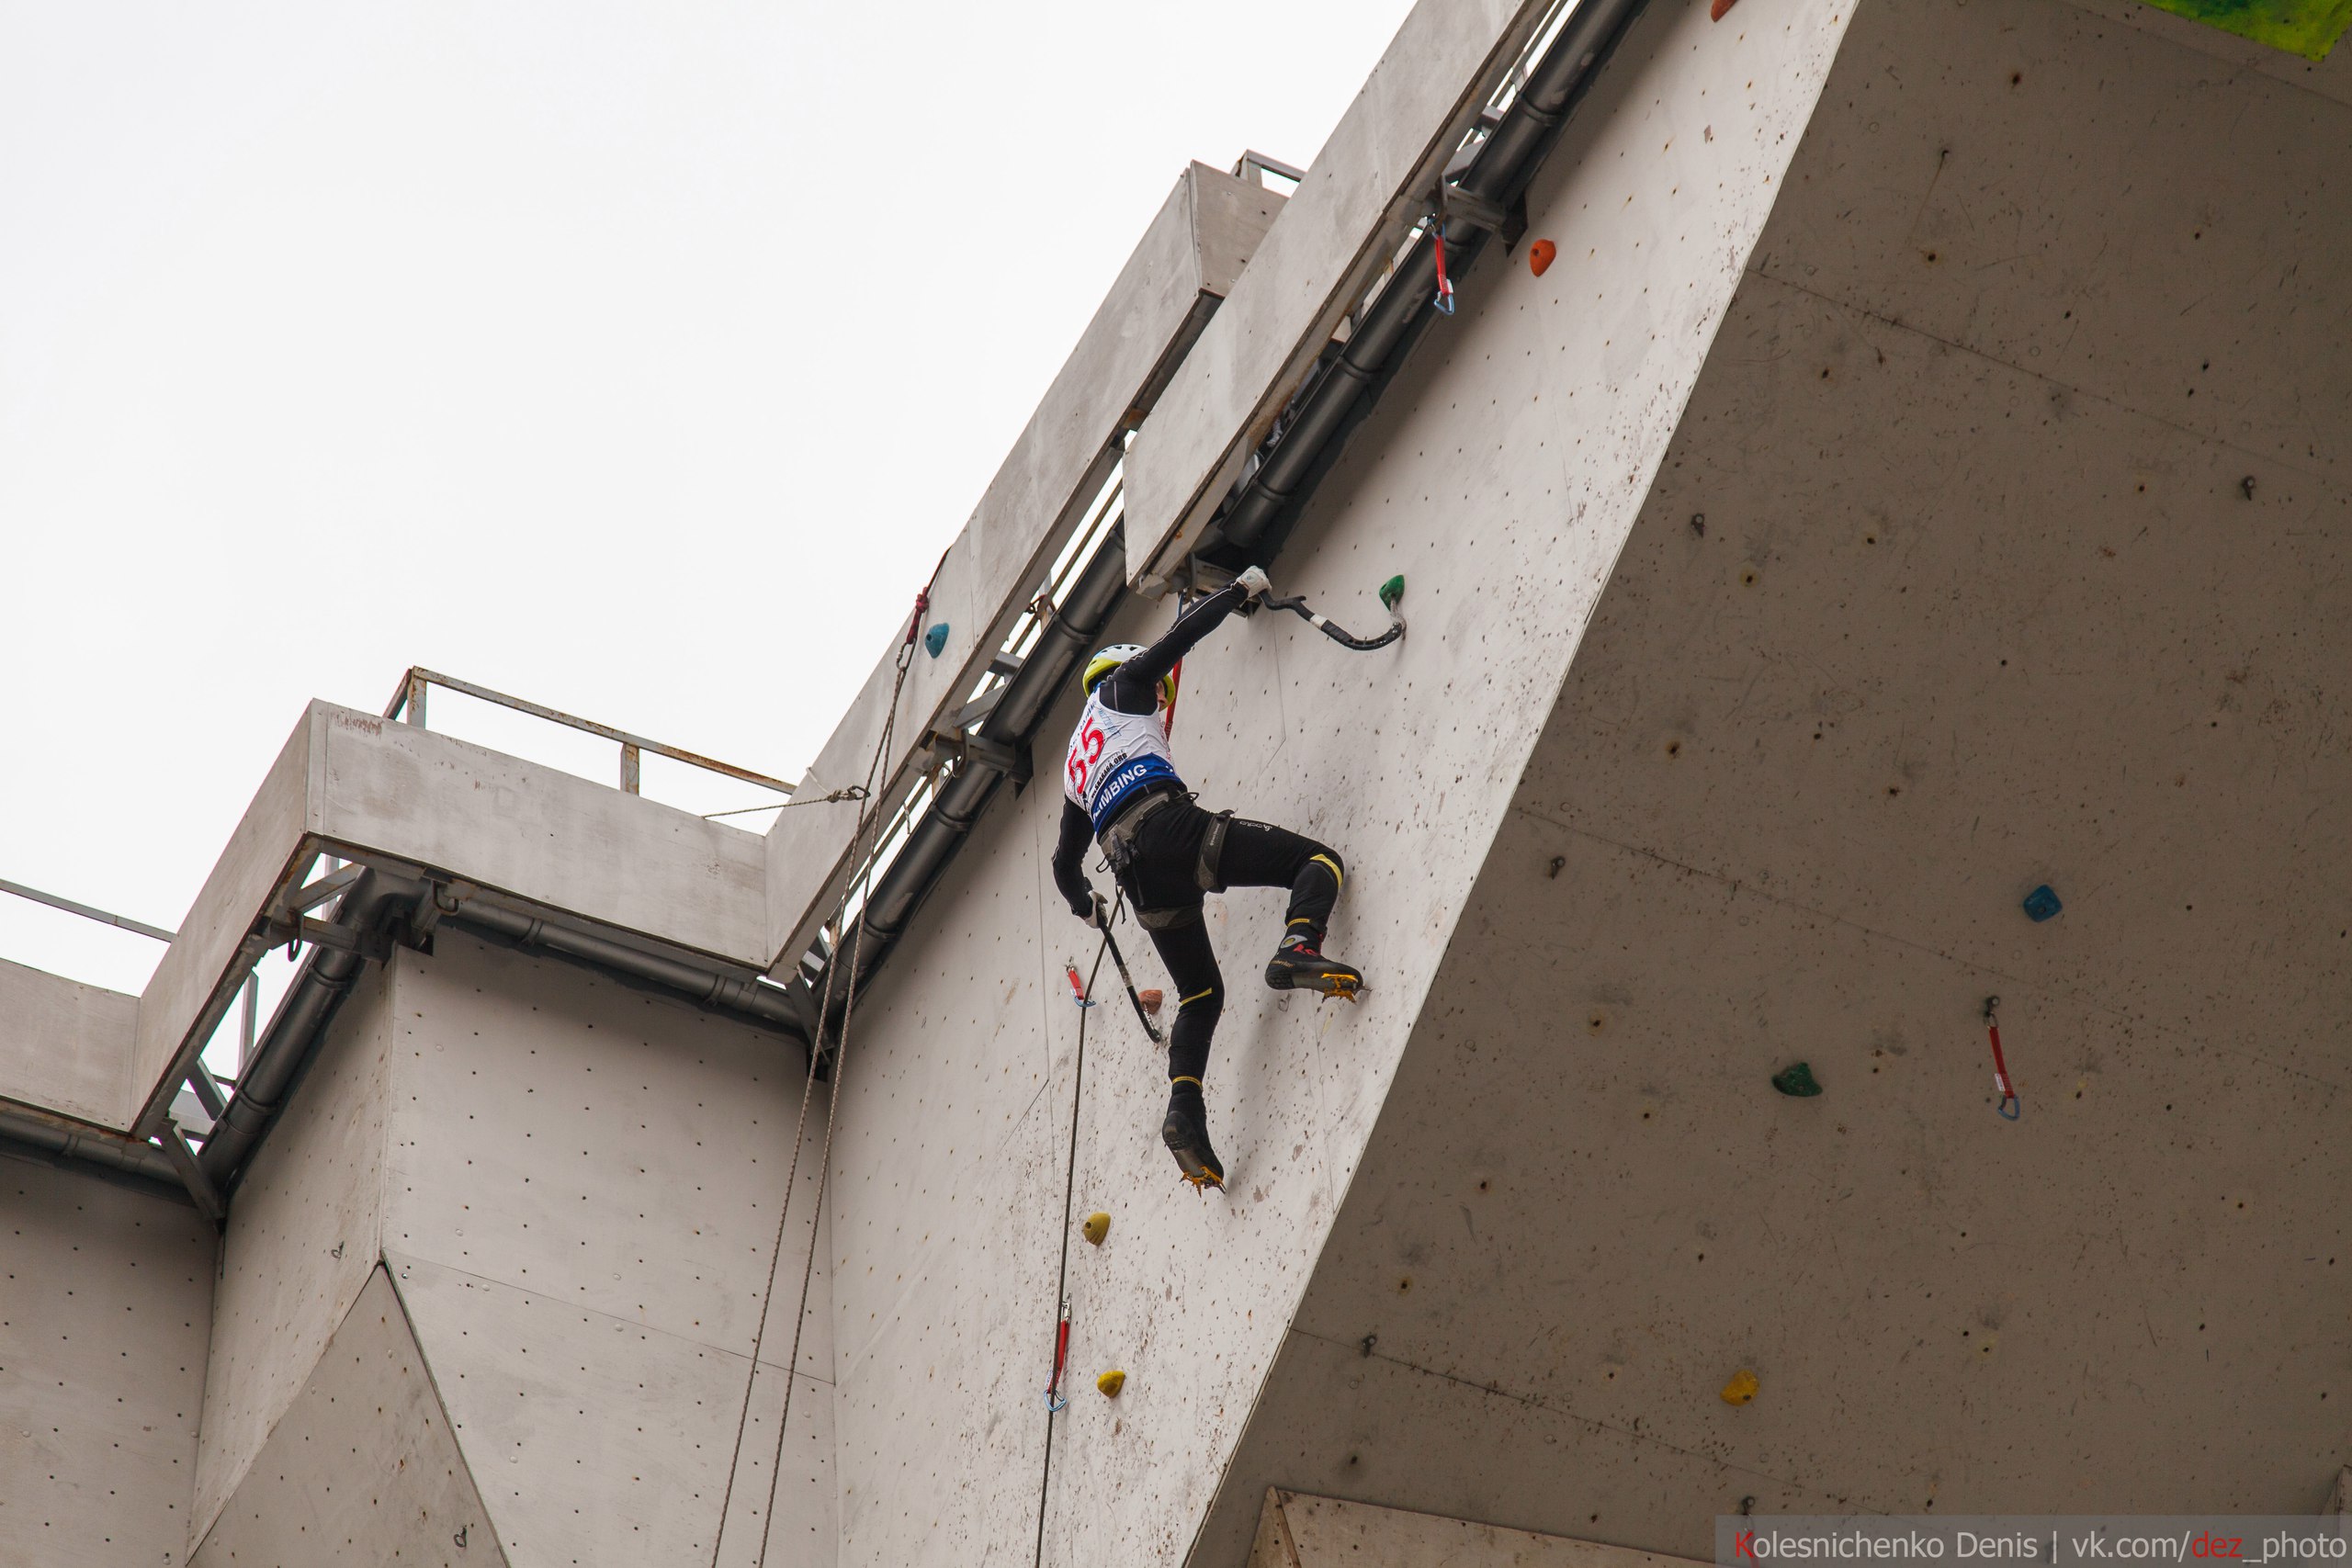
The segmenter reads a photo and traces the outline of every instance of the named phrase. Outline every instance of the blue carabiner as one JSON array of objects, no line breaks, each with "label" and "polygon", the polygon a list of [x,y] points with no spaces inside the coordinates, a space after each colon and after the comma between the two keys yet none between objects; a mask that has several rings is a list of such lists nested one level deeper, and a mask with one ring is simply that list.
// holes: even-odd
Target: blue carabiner
[{"label": "blue carabiner", "polygon": [[2007,1120],[2014,1122],[2018,1121],[2021,1114],[2021,1102],[2017,1095],[2010,1093],[1996,1107],[1996,1113]]},{"label": "blue carabiner", "polygon": [[1452,316],[1456,312],[1453,293],[1450,287],[1439,291],[1434,301],[1436,310],[1442,314]]},{"label": "blue carabiner", "polygon": [[1044,1395],[1049,1414],[1057,1414],[1068,1407],[1069,1402],[1066,1398],[1057,1398],[1053,1390],[1048,1389]]}]

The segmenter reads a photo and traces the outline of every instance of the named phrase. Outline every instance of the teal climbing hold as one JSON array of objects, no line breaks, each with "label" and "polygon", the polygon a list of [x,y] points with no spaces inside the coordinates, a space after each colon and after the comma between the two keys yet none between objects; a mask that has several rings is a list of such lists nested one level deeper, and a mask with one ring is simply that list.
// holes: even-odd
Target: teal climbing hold
[{"label": "teal climbing hold", "polygon": [[1405,579],[1401,573],[1392,577],[1382,584],[1378,591],[1378,596],[1385,608],[1394,611],[1403,596],[1405,590]]},{"label": "teal climbing hold", "polygon": [[1819,1096],[1824,1089],[1812,1074],[1808,1063],[1801,1061],[1772,1076],[1770,1081],[1773,1088],[1785,1096],[1805,1098]]},{"label": "teal climbing hold", "polygon": [[950,630],[948,624],[939,623],[930,626],[924,637],[924,645],[929,655],[936,660],[944,650]]}]

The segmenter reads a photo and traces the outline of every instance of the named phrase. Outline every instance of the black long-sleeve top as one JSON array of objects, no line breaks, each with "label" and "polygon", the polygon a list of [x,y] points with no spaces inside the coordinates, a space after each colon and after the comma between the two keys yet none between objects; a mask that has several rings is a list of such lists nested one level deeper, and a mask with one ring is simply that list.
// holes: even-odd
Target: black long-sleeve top
[{"label": "black long-sleeve top", "polygon": [[[1234,583],[1189,605],[1161,637],[1104,678],[1096,694],[1105,705],[1124,714],[1149,715],[1159,706],[1159,684],[1185,655],[1248,599],[1247,591]],[[1083,916],[1091,911],[1092,892],[1082,868],[1083,855],[1094,834],[1087,812],[1066,797],[1052,866],[1055,883],[1074,913]]]}]

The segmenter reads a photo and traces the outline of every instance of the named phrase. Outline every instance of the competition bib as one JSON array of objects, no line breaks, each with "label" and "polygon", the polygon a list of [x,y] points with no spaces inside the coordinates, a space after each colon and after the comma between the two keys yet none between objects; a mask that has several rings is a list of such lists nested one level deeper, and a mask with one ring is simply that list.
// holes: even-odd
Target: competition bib
[{"label": "competition bib", "polygon": [[1166,731],[1159,715],[1130,715],[1106,706],[1097,694],[1090,697],[1069,745],[1065,770],[1065,797],[1086,811],[1098,834],[1125,801],[1144,785],[1164,780],[1182,784],[1169,751]]}]

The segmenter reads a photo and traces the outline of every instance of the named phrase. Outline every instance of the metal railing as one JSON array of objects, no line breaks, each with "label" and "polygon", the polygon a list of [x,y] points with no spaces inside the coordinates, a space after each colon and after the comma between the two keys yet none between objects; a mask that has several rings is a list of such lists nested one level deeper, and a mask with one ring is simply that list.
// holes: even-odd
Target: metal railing
[{"label": "metal railing", "polygon": [[[610,740],[620,745],[618,788],[632,795],[640,793],[641,756],[647,752],[776,792],[788,797],[797,786],[786,782],[574,716],[548,706],[420,667],[410,668],[383,713],[383,717],[427,728],[427,688],[435,686]],[[762,810],[770,807],[752,807],[741,811]],[[727,811],[711,816],[741,814]]]},{"label": "metal railing", "polygon": [[168,943],[175,941],[177,933],[10,881],[0,879],[0,892]]}]

